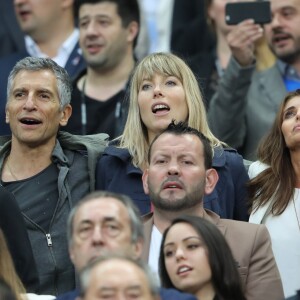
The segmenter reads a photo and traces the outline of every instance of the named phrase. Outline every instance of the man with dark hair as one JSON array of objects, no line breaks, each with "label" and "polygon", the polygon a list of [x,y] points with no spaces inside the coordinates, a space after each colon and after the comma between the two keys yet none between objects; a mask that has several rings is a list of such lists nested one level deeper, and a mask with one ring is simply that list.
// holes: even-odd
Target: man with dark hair
[{"label": "man with dark hair", "polygon": [[[237,25],[232,27],[226,38],[221,39],[227,41],[231,55],[228,65],[223,71],[218,60],[219,71],[222,75],[215,92],[210,100],[208,115],[211,129],[218,138],[232,147],[239,150],[243,157],[249,160],[255,160],[257,148],[260,141],[271,128],[278,109],[284,97],[288,91],[292,91],[300,87],[300,4],[300,0],[270,0],[272,19],[270,23],[264,25],[264,35],[268,45],[275,56],[276,62],[262,71],[258,71],[256,62],[263,59],[266,53],[255,53],[255,44],[252,38],[247,38],[245,32],[254,32],[247,29],[253,20],[246,20]],[[259,29],[261,35],[263,30]]]},{"label": "man with dark hair", "polygon": [[135,61],[133,53],[139,30],[139,24],[140,20],[137,0],[77,0],[75,3],[75,13],[78,17],[80,36],[80,44],[87,67],[73,82],[73,89],[72,100],[73,114],[66,127],[66,131],[76,134],[89,134],[103,132],[107,132],[111,139],[121,134],[127,117],[128,102],[125,98],[127,90],[129,78],[135,65]]},{"label": "man with dark hair", "polygon": [[35,260],[40,284],[37,288],[41,294],[57,295],[74,288],[75,284],[74,270],[68,256],[67,240],[65,234],[66,218],[73,205],[86,194],[94,190],[95,180],[95,163],[106,145],[107,135],[103,134],[92,136],[78,137],[59,131],[60,127],[66,125],[72,111],[70,104],[71,94],[71,84],[67,71],[48,58],[27,57],[17,63],[11,72],[8,79],[6,113],[6,122],[10,125],[12,137],[1,137],[0,144],[1,183],[6,190],[13,194],[23,215]]},{"label": "man with dark hair", "polygon": [[238,221],[222,219],[217,215],[203,207],[203,196],[212,192],[218,180],[217,171],[211,167],[212,150],[206,138],[194,129],[187,127],[182,123],[175,124],[171,123],[168,128],[153,140],[149,152],[149,167],[143,172],[143,182],[145,193],[149,194],[153,207],[153,213],[145,216],[144,231],[146,244],[144,248],[143,257],[154,269],[158,270],[158,257],[163,232],[170,224],[172,220],[181,215],[193,215],[203,217],[217,226],[224,235],[233,253],[242,281],[246,298],[250,300],[283,299],[283,291],[280,277],[272,251],[270,237],[265,226]]}]

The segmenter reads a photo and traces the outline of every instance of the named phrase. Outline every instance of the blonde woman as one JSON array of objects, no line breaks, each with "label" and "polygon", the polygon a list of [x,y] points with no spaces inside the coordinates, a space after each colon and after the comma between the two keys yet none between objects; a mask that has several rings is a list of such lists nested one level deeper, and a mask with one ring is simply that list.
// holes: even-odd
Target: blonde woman
[{"label": "blonde woman", "polygon": [[147,154],[149,145],[155,136],[168,126],[172,120],[181,121],[187,121],[188,125],[200,131],[208,137],[214,149],[213,167],[217,170],[219,177],[218,183],[213,193],[205,197],[204,206],[225,218],[241,220],[248,220],[246,201],[246,191],[245,184],[248,180],[248,176],[243,164],[243,159],[235,150],[228,147],[214,136],[208,126],[205,108],[196,78],[191,70],[183,60],[173,54],[165,53],[155,53],[146,57],[137,65],[131,80],[128,118],[122,135],[119,139],[112,141],[111,145],[107,148],[97,166],[96,183],[96,188],[127,194],[132,198],[142,214],[148,213],[150,209],[150,202],[148,196],[144,194],[141,177],[143,171],[147,165]]}]

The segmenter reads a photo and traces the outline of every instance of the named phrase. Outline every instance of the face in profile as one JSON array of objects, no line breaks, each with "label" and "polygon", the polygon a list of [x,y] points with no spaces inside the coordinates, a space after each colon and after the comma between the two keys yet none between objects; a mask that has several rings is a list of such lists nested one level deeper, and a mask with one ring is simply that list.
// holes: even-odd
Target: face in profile
[{"label": "face in profile", "polygon": [[283,109],[282,125],[281,128],[286,144],[289,149],[291,149],[295,148],[295,146],[299,145],[300,139],[300,96],[296,96],[289,100],[288,100]]},{"label": "face in profile", "polygon": [[73,224],[73,238],[70,247],[70,256],[77,270],[81,270],[88,262],[96,258],[109,252],[121,252],[131,256],[138,255],[138,245],[133,245],[131,237],[131,228],[129,216],[125,205],[116,199],[108,197],[109,198],[98,198],[87,202],[81,205],[74,217]]},{"label": "face in profile", "polygon": [[126,260],[114,258],[101,262],[94,267],[91,272],[88,286],[83,300],[94,300],[109,299],[120,300],[124,299],[129,300],[153,300],[156,298],[151,294],[150,286],[144,271],[132,262]]},{"label": "face in profile", "polygon": [[188,117],[188,108],[184,88],[181,81],[177,77],[158,74],[154,74],[153,78],[144,78],[138,92],[138,103],[142,121],[147,129],[150,140],[156,135],[166,128],[173,119],[177,121],[186,121]]},{"label": "face in profile", "polygon": [[189,293],[194,294],[205,293],[207,295],[214,295],[214,290],[212,282],[212,275],[210,266],[208,260],[208,255],[206,247],[201,238],[193,227],[189,224],[182,222],[173,225],[167,234],[163,248],[163,252],[166,270],[169,276],[171,281],[176,288]]}]

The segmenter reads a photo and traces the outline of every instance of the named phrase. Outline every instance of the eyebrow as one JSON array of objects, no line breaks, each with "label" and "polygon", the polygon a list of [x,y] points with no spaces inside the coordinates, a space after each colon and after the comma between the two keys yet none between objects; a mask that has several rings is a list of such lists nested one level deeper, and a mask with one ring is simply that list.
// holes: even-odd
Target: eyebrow
[{"label": "eyebrow", "polygon": [[79,21],[87,19],[92,19],[96,18],[97,19],[102,18],[106,18],[110,19],[111,17],[109,15],[105,14],[99,14],[91,16],[92,15],[86,14],[88,15],[84,15],[79,18]]},{"label": "eyebrow", "polygon": [[284,110],[283,111],[283,115],[287,112],[292,110],[296,108],[295,106],[291,106],[289,107]]},{"label": "eyebrow", "polygon": [[[142,289],[140,285],[136,284],[137,285],[133,285],[125,288],[126,291],[136,290],[141,291]],[[114,287],[110,287],[104,286],[102,287],[101,288],[100,286],[99,291],[103,292],[104,291],[111,291],[113,292],[117,290],[118,289]]]},{"label": "eyebrow", "polygon": [[[45,88],[42,88],[38,89],[34,92],[37,93],[47,93],[51,95],[55,95],[54,94],[51,90]],[[12,93],[20,92],[29,91],[29,89],[25,87],[19,87],[21,88],[16,88],[12,90]]]},{"label": "eyebrow", "polygon": [[[103,222],[115,221],[118,222],[115,217],[104,217],[103,220]],[[84,219],[82,220],[81,220],[79,224],[89,224],[93,223],[93,221],[89,219]]]},{"label": "eyebrow", "polygon": [[130,291],[134,290],[141,291],[142,289],[140,285],[136,284],[137,285],[132,285],[126,288],[126,291]]},{"label": "eyebrow", "polygon": [[102,291],[114,291],[117,289],[112,287],[107,287],[103,286],[105,287],[100,287],[99,290]]},{"label": "eyebrow", "polygon": [[[196,236],[190,236],[185,238],[181,241],[186,241],[190,239],[194,239],[192,238],[197,239],[199,239],[197,240],[202,241],[200,237]],[[176,243],[173,242],[171,242],[166,244],[165,243],[164,248],[168,246],[174,245]]]}]

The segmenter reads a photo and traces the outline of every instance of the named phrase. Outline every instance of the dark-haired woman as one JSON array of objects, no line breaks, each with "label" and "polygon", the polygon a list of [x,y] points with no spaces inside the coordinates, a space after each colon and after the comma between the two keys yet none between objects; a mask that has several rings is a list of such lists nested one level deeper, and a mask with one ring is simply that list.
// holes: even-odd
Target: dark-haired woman
[{"label": "dark-haired woman", "polygon": [[229,247],[225,239],[217,227],[213,224],[201,218],[193,216],[183,216],[174,220],[169,228],[165,231],[161,245],[159,265],[162,285],[167,288],[173,288],[193,294],[200,300],[246,300],[243,293],[239,275],[236,264]]},{"label": "dark-haired woman", "polygon": [[250,197],[252,204],[252,210],[250,222],[255,223],[261,223],[266,225],[269,231],[272,241],[272,247],[281,277],[284,290],[285,298],[295,294],[296,290],[300,289],[299,271],[300,269],[300,89],[287,94],[280,107],[270,132],[260,144],[258,150],[257,156],[259,160],[250,166],[249,173],[251,180],[249,185]]}]

